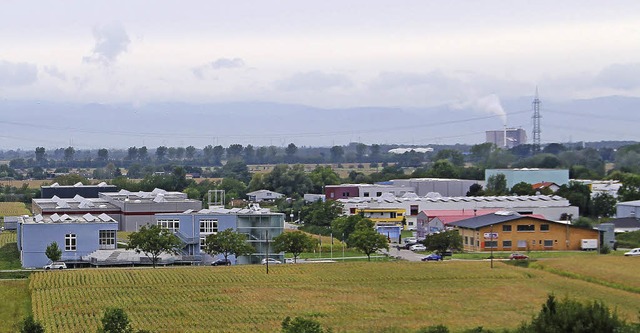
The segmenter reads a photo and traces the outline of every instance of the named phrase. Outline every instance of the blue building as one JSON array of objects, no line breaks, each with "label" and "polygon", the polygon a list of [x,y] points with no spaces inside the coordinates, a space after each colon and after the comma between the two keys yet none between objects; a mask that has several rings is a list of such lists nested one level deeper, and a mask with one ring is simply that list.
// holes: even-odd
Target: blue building
[{"label": "blue building", "polygon": [[283,233],[285,216],[281,213],[273,213],[266,209],[262,209],[255,205],[251,208],[241,209],[237,208],[231,209],[220,208],[204,209],[196,212],[192,211],[186,211],[182,213],[156,214],[156,223],[161,226],[174,232],[184,243],[182,251],[182,256],[194,256],[201,257],[203,262],[207,263],[216,259],[207,254],[202,250],[207,236],[228,229],[236,231],[247,235],[247,240],[256,250],[250,255],[237,258],[233,255],[229,258],[233,264],[254,264],[259,263],[267,256],[280,260],[284,259],[284,253],[273,253],[272,245],[273,239]]},{"label": "blue building", "polygon": [[17,244],[23,268],[41,268],[50,261],[44,253],[49,244],[55,241],[62,252],[61,261],[72,262],[81,262],[83,258],[97,250],[104,249],[116,249],[116,233],[118,229],[118,222],[106,214],[101,214],[97,216],[90,214],[78,215],[54,214],[45,218],[40,215],[32,216],[19,216],[17,224]]},{"label": "blue building", "polygon": [[498,174],[504,174],[506,178],[507,186],[510,190],[515,184],[522,182],[533,184],[545,182],[551,182],[561,186],[569,183],[569,170],[565,169],[549,169],[527,168],[520,169],[485,169],[485,183],[488,182],[489,178]]}]

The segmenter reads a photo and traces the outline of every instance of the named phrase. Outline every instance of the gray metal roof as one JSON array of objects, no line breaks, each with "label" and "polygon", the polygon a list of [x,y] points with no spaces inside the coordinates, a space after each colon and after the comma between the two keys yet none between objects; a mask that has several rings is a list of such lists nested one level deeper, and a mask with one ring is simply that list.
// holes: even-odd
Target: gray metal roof
[{"label": "gray metal roof", "polygon": [[516,220],[525,217],[531,218],[539,220],[551,222],[556,223],[553,221],[538,218],[533,216],[521,215],[515,212],[499,211],[494,213],[484,215],[476,216],[470,218],[449,223],[448,226],[453,226],[465,228],[474,229]]}]

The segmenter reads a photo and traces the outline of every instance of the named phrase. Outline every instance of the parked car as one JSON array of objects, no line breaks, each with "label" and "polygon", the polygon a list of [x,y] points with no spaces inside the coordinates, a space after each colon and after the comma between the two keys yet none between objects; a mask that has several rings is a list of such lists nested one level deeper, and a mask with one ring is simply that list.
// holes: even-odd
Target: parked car
[{"label": "parked car", "polygon": [[441,255],[434,253],[432,253],[421,259],[423,261],[439,261],[443,260],[443,257]]},{"label": "parked car", "polygon": [[422,244],[415,244],[410,247],[410,250],[415,252],[420,251],[425,251],[427,250],[425,246]]},{"label": "parked car", "polygon": [[640,256],[640,248],[634,248],[629,251],[624,253],[624,256]]},{"label": "parked car", "polygon": [[509,257],[510,260],[524,260],[529,258],[528,256],[520,253],[511,253]]},{"label": "parked car", "polygon": [[262,259],[262,264],[264,265],[268,263],[269,264],[282,264],[282,262],[278,260],[272,258],[268,258],[266,259]]},{"label": "parked car", "polygon": [[66,269],[67,267],[65,263],[63,262],[51,262],[43,267],[43,269],[47,270],[54,269]]},{"label": "parked car", "polygon": [[410,250],[411,246],[418,244],[417,242],[410,242],[408,243],[407,243],[401,246],[402,248],[406,250]]},{"label": "parked car", "polygon": [[294,259],[292,258],[286,258],[285,261],[286,264],[292,264],[294,263]]},{"label": "parked car", "polygon": [[226,266],[231,265],[231,260],[222,258],[216,260],[211,263],[212,266]]}]

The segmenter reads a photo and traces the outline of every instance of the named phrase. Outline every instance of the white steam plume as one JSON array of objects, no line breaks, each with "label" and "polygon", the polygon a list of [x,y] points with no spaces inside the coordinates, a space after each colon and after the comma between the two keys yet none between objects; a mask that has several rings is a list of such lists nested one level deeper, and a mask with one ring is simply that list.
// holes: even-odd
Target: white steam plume
[{"label": "white steam plume", "polygon": [[502,122],[505,127],[507,123],[507,116],[501,104],[500,100],[498,96],[494,94],[491,94],[480,98],[472,104],[473,108],[477,109],[477,110],[485,112],[499,116]]}]

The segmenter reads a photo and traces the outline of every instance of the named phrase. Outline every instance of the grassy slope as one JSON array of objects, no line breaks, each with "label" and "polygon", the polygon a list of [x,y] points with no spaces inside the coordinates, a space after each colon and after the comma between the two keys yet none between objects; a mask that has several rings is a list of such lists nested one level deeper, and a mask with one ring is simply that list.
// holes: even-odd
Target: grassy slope
[{"label": "grassy slope", "polygon": [[[487,328],[513,328],[537,312],[549,293],[585,300],[600,299],[628,320],[637,320],[636,309],[640,308],[640,295],[542,271],[497,264],[492,271],[485,262],[410,263],[406,262],[377,262],[373,263],[348,263],[281,265],[271,267],[271,274],[265,275],[263,266],[203,267],[188,267],[161,269],[100,269],[36,273],[31,276],[31,286],[34,315],[47,326],[47,332],[77,332],[94,330],[104,309],[110,305],[125,308],[136,327],[160,331],[277,332],[282,319],[287,316],[311,315],[336,332],[380,332],[391,329],[407,331],[430,325],[443,324],[455,330],[479,326]],[[592,259],[600,262],[601,256]]]},{"label": "grassy slope", "polygon": [[16,232],[9,232],[5,231],[5,232],[0,233],[0,270],[20,269],[21,265],[20,261],[19,254],[16,243]]},{"label": "grassy slope", "polygon": [[30,313],[31,305],[31,301],[28,287],[29,281],[25,279],[23,280],[0,280],[0,303],[0,333],[9,332],[17,332],[14,328],[20,321]]}]

